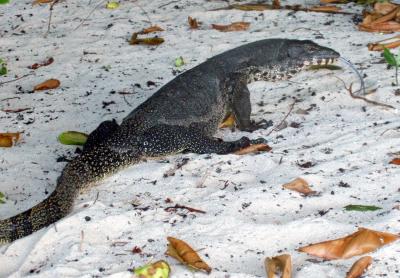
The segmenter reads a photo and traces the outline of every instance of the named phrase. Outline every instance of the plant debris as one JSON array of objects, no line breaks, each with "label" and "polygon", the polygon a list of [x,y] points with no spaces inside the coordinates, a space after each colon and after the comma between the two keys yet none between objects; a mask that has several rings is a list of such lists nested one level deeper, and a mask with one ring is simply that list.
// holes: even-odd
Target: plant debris
[{"label": "plant debris", "polygon": [[86,143],[88,135],[84,133],[75,131],[68,131],[61,133],[58,137],[59,142],[65,145],[83,145]]},{"label": "plant debris", "polygon": [[364,256],[359,259],[354,263],[349,271],[346,275],[346,278],[358,278],[362,276],[365,272],[368,267],[372,264],[373,260],[371,256]]},{"label": "plant debris", "polygon": [[243,155],[253,153],[264,152],[268,152],[272,150],[272,148],[268,145],[264,143],[259,143],[261,144],[253,144],[247,147],[241,149],[235,152],[236,155]]},{"label": "plant debris", "polygon": [[156,262],[139,267],[134,269],[133,271],[137,278],[169,278],[170,268],[169,264],[166,261],[162,260]]},{"label": "plant debris", "polygon": [[217,30],[221,32],[225,32],[240,31],[244,31],[248,29],[250,25],[250,23],[248,22],[233,22],[233,23],[226,25],[224,25],[212,24],[212,28]]},{"label": "plant debris", "polygon": [[348,205],[344,207],[346,211],[359,211],[363,212],[368,211],[375,211],[383,208],[375,206],[367,205]]},{"label": "plant debris", "polygon": [[32,65],[27,67],[30,69],[34,69],[35,70],[41,67],[50,65],[51,64],[54,62],[54,59],[51,57],[49,58],[45,61],[41,63],[35,63]]},{"label": "plant debris", "polygon": [[274,278],[276,273],[279,269],[281,273],[282,273],[281,278],[291,278],[292,276],[292,267],[291,256],[288,254],[282,254],[284,255],[277,256],[270,258],[266,258],[264,262],[265,267],[267,275],[267,278]]},{"label": "plant debris", "polygon": [[46,90],[58,88],[60,85],[60,81],[56,79],[49,79],[39,84],[34,87],[34,91]]},{"label": "plant debris", "polygon": [[17,132],[15,133],[0,133],[0,147],[11,147],[17,143],[19,141],[21,132]]},{"label": "plant debris", "polygon": [[374,251],[378,248],[395,241],[400,237],[394,234],[384,232],[380,232],[364,228],[360,228],[357,232],[342,238],[322,242],[299,248],[298,251],[307,253],[311,255],[330,260],[339,259],[346,259]]},{"label": "plant debris", "polygon": [[192,249],[187,243],[181,240],[177,239],[173,237],[166,237],[169,242],[168,247],[166,254],[176,259],[182,263],[194,269],[199,270],[203,270],[209,274],[212,269],[198,256],[197,252]]},{"label": "plant debris", "polygon": [[304,195],[304,196],[315,195],[317,192],[311,189],[309,186],[308,182],[301,178],[297,178],[292,181],[281,186],[283,187],[283,188],[295,191],[300,193]]},{"label": "plant debris", "polygon": [[160,27],[156,25],[155,25],[144,29],[141,31],[133,33],[130,40],[129,39],[129,44],[134,45],[140,44],[151,45],[158,45],[163,43],[164,39],[160,37],[154,36],[156,37],[144,38],[138,38],[139,35],[143,35],[155,32],[160,32],[165,30]]}]

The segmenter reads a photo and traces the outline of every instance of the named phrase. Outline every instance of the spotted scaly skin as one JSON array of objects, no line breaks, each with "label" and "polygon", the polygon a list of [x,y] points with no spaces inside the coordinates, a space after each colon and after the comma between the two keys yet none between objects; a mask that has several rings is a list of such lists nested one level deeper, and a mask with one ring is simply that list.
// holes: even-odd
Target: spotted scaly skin
[{"label": "spotted scaly skin", "polygon": [[82,190],[88,188],[106,176],[114,173],[120,169],[148,157],[158,157],[185,151],[196,153],[213,153],[224,154],[233,152],[252,143],[264,142],[263,137],[252,141],[245,137],[228,143],[212,137],[227,114],[233,114],[238,130],[253,131],[263,126],[250,120],[251,110],[250,99],[247,83],[258,80],[274,81],[288,78],[308,65],[330,63],[338,58],[339,54],[333,50],[318,45],[311,41],[280,39],[267,39],[241,46],[218,55],[176,77],[157,91],[154,95],[140,105],[127,116],[119,126],[115,121],[105,121],[94,131],[90,135],[81,155],[67,164],[58,180],[54,191],[50,196],[34,207],[13,217],[0,221],[0,243],[11,242],[50,225],[67,215],[73,207],[74,200]]}]

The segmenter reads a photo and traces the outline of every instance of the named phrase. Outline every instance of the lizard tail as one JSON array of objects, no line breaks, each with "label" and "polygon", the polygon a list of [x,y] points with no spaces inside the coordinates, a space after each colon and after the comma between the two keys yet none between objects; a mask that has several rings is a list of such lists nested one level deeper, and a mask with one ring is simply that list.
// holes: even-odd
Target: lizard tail
[{"label": "lizard tail", "polygon": [[44,200],[35,206],[13,217],[4,220],[0,220],[0,244],[8,243],[30,234],[45,227],[46,227],[64,217],[72,210],[74,201],[81,190],[88,187],[106,176],[115,172],[120,168],[132,162],[132,157],[125,157],[102,146],[85,152],[67,164],[57,181],[57,185],[54,191]]}]

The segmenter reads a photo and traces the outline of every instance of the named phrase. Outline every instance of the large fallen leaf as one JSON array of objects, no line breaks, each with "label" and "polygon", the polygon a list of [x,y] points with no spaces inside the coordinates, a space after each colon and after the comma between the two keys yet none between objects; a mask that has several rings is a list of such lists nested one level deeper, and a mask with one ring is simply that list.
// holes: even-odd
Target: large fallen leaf
[{"label": "large fallen leaf", "polygon": [[349,271],[346,276],[346,278],[357,278],[361,277],[369,266],[370,265],[371,265],[373,260],[371,256],[365,256],[361,258],[354,263]]},{"label": "large fallen leaf", "polygon": [[317,192],[310,189],[308,182],[301,178],[297,178],[292,181],[281,186],[283,187],[283,188],[295,191],[303,194],[307,196],[307,195],[311,195],[316,193]]},{"label": "large fallen leaf", "polygon": [[18,141],[20,137],[20,133],[19,132],[17,133],[0,133],[0,147],[11,147]]},{"label": "large fallen leaf", "polygon": [[182,263],[194,269],[198,270],[202,270],[208,273],[210,273],[212,269],[207,265],[189,245],[185,242],[181,240],[177,239],[173,237],[166,237],[169,242],[168,247],[166,254],[176,259]]},{"label": "large fallen leaf", "polygon": [[268,278],[274,278],[275,274],[278,270],[282,273],[281,278],[291,278],[292,276],[292,267],[291,256],[288,254],[282,254],[284,255],[277,256],[270,258],[266,258],[264,262],[265,267],[267,275]]},{"label": "large fallen leaf", "polygon": [[248,22],[236,22],[226,25],[224,25],[212,24],[212,28],[222,32],[242,31],[244,31],[248,29],[250,25],[250,23]]},{"label": "large fallen leaf", "polygon": [[268,145],[264,143],[261,143],[257,144],[253,144],[249,146],[239,150],[234,153],[237,155],[243,155],[253,153],[264,152],[268,152],[272,150],[272,148]]},{"label": "large fallen leaf", "polygon": [[376,2],[373,7],[375,12],[381,14],[381,15],[385,15],[391,12],[398,7],[398,5],[390,2],[389,1],[385,2],[381,1],[383,2]]},{"label": "large fallen leaf", "polygon": [[134,274],[139,278],[168,278],[169,276],[170,271],[170,267],[168,263],[162,260],[161,260],[154,263],[148,264],[134,269]]},{"label": "large fallen leaf", "polygon": [[393,234],[384,232],[380,232],[363,228],[359,228],[357,232],[342,238],[322,242],[299,248],[298,251],[307,253],[319,257],[330,260],[335,259],[345,259],[371,252],[378,248],[397,240],[400,236]]},{"label": "large fallen leaf", "polygon": [[56,79],[49,79],[44,82],[39,84],[34,87],[34,91],[44,90],[53,89],[54,89],[60,86],[60,81]]}]

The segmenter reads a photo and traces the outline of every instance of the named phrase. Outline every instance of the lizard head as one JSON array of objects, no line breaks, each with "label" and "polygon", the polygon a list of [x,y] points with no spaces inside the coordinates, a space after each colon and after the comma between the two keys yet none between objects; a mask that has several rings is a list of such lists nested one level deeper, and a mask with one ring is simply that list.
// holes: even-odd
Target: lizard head
[{"label": "lizard head", "polygon": [[296,40],[293,40],[288,43],[287,48],[287,55],[290,64],[296,64],[297,66],[320,65],[333,63],[340,57],[339,53],[329,48],[321,46],[309,40],[300,41]]}]

